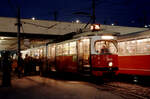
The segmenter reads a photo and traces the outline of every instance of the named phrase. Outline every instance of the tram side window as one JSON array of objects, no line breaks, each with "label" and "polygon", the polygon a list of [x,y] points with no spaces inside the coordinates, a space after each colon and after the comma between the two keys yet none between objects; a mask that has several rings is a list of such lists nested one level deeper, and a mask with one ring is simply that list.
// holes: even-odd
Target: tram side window
[{"label": "tram side window", "polygon": [[33,48],[31,51],[31,56],[32,58],[34,53],[33,52]]},{"label": "tram side window", "polygon": [[83,52],[83,42],[81,41],[79,41],[78,46],[78,50],[79,56],[82,56]]},{"label": "tram side window", "polygon": [[29,49],[27,53],[28,55],[29,57],[30,55],[30,51]]},{"label": "tram side window", "polygon": [[36,58],[39,58],[38,48],[37,50],[36,48]]},{"label": "tram side window", "polygon": [[49,56],[51,61],[54,61],[55,59],[55,45],[51,45],[53,46],[50,46],[50,53],[49,51],[50,55],[51,56]]},{"label": "tram side window", "polygon": [[150,54],[150,39],[139,39],[141,40],[137,40],[137,54]]},{"label": "tram side window", "polygon": [[47,54],[48,58],[49,59],[50,59],[51,53],[50,54],[51,50],[51,46],[49,44],[47,53],[48,55]]},{"label": "tram side window", "polygon": [[51,57],[54,58],[55,56],[55,46],[52,46],[51,49]]},{"label": "tram side window", "polygon": [[82,64],[83,54],[84,50],[83,52],[83,43],[80,39],[78,42],[78,58],[80,62],[80,64]]},{"label": "tram side window", "polygon": [[32,49],[32,57],[35,58],[36,58],[37,54],[36,56],[36,49]]},{"label": "tram side window", "polygon": [[62,54],[62,45],[58,45],[56,48],[56,54],[57,56],[61,56]]},{"label": "tram side window", "polygon": [[142,39],[138,40],[134,40],[130,41],[122,42],[119,43],[119,55],[139,55],[143,54],[141,55],[146,54],[150,54],[150,39]]},{"label": "tram side window", "polygon": [[40,58],[40,49],[38,47],[37,51],[38,55],[38,58]]},{"label": "tram side window", "polygon": [[36,49],[36,57],[38,60],[39,56],[38,49]]},{"label": "tram side window", "polygon": [[137,46],[136,41],[127,41],[125,42],[120,42],[119,44],[119,48],[118,46],[119,50],[119,55],[124,55],[122,56],[131,55],[135,55],[136,53],[136,48]]},{"label": "tram side window", "polygon": [[117,54],[121,55],[125,55],[126,50],[125,46],[125,42],[119,42],[118,45],[119,53]]},{"label": "tram side window", "polygon": [[89,54],[89,41],[91,40],[87,39],[84,39],[83,42],[84,53],[87,54]]},{"label": "tram side window", "polygon": [[30,52],[30,57],[32,57],[33,53],[31,49]]},{"label": "tram side window", "polygon": [[136,44],[137,46],[136,41],[128,41],[127,43],[126,41],[126,46],[127,54],[130,55],[135,55],[136,53],[136,46],[137,48]]},{"label": "tram side window", "polygon": [[40,48],[40,57],[44,57],[44,49],[42,48]]},{"label": "tram side window", "polygon": [[[110,53],[118,54],[117,53],[117,49],[114,44],[115,43],[111,43],[110,41],[109,45],[109,49]],[[117,43],[117,42],[116,41],[116,43]]]},{"label": "tram side window", "polygon": [[46,47],[43,47],[43,56],[46,57]]},{"label": "tram side window", "polygon": [[90,40],[86,38],[87,39],[83,39],[83,51],[84,59],[87,60],[89,59],[89,46]]},{"label": "tram side window", "polygon": [[145,49],[147,54],[150,54],[150,38],[146,40],[148,41],[145,42]]},{"label": "tram side window", "polygon": [[69,48],[70,46],[69,50],[70,48],[69,52],[70,50],[69,54],[73,55],[71,54],[77,54],[76,46],[76,42],[70,42],[70,44]]},{"label": "tram side window", "polygon": [[32,57],[33,53],[32,54],[32,50],[30,50],[30,57]]},{"label": "tram side window", "polygon": [[32,57],[35,58],[35,49],[33,49],[33,53]]},{"label": "tram side window", "polygon": [[63,55],[68,55],[69,53],[69,45],[70,44],[66,43],[64,44],[63,45]]}]

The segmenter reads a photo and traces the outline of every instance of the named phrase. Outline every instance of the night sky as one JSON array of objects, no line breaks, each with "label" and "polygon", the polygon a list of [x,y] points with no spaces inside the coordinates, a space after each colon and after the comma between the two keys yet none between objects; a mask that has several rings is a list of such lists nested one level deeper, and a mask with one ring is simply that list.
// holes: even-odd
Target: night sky
[{"label": "night sky", "polygon": [[[36,19],[47,20],[54,20],[54,12],[57,16],[57,20],[60,21],[64,21],[71,22],[77,20],[78,18],[81,22],[86,23],[90,20],[89,16],[83,15],[78,15],[73,13],[80,12],[85,12],[91,14],[92,12],[92,0],[1,0],[0,7],[0,16],[11,17],[16,17],[17,11],[17,9],[18,5],[21,9],[21,18],[30,18],[35,17]],[[129,26],[144,27],[145,24],[148,25],[150,24],[150,0],[95,0],[96,2],[96,23],[104,24],[108,24],[109,25],[113,23],[117,25],[124,26]]]}]

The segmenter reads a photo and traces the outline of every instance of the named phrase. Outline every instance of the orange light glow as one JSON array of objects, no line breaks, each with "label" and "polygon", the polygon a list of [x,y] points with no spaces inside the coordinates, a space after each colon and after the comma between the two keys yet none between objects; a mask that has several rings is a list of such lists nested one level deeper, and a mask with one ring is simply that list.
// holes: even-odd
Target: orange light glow
[{"label": "orange light glow", "polygon": [[92,31],[99,31],[100,29],[100,24],[92,24],[90,28]]}]

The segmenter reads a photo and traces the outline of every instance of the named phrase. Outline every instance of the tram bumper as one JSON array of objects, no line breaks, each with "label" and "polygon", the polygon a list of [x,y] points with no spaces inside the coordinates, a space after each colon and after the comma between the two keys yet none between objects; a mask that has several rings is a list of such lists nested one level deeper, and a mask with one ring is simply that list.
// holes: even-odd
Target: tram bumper
[{"label": "tram bumper", "polygon": [[118,67],[108,67],[110,68],[106,67],[93,67],[92,70],[92,74],[95,76],[99,76],[110,75],[114,74],[118,71]]}]

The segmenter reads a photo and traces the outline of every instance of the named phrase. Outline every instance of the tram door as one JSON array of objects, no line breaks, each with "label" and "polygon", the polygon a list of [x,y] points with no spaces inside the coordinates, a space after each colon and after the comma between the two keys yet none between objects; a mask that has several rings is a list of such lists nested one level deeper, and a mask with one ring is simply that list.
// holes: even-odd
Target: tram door
[{"label": "tram door", "polygon": [[55,61],[56,63],[55,56],[55,45],[51,45],[49,46],[48,47],[48,61],[49,69],[52,71],[56,71],[56,66]]},{"label": "tram door", "polygon": [[83,38],[85,39],[80,39],[78,42],[78,68],[79,72],[86,73],[86,72],[90,72],[90,61],[89,63],[90,59],[89,56],[90,58],[90,46],[89,48],[90,44],[90,39],[88,38]]}]

